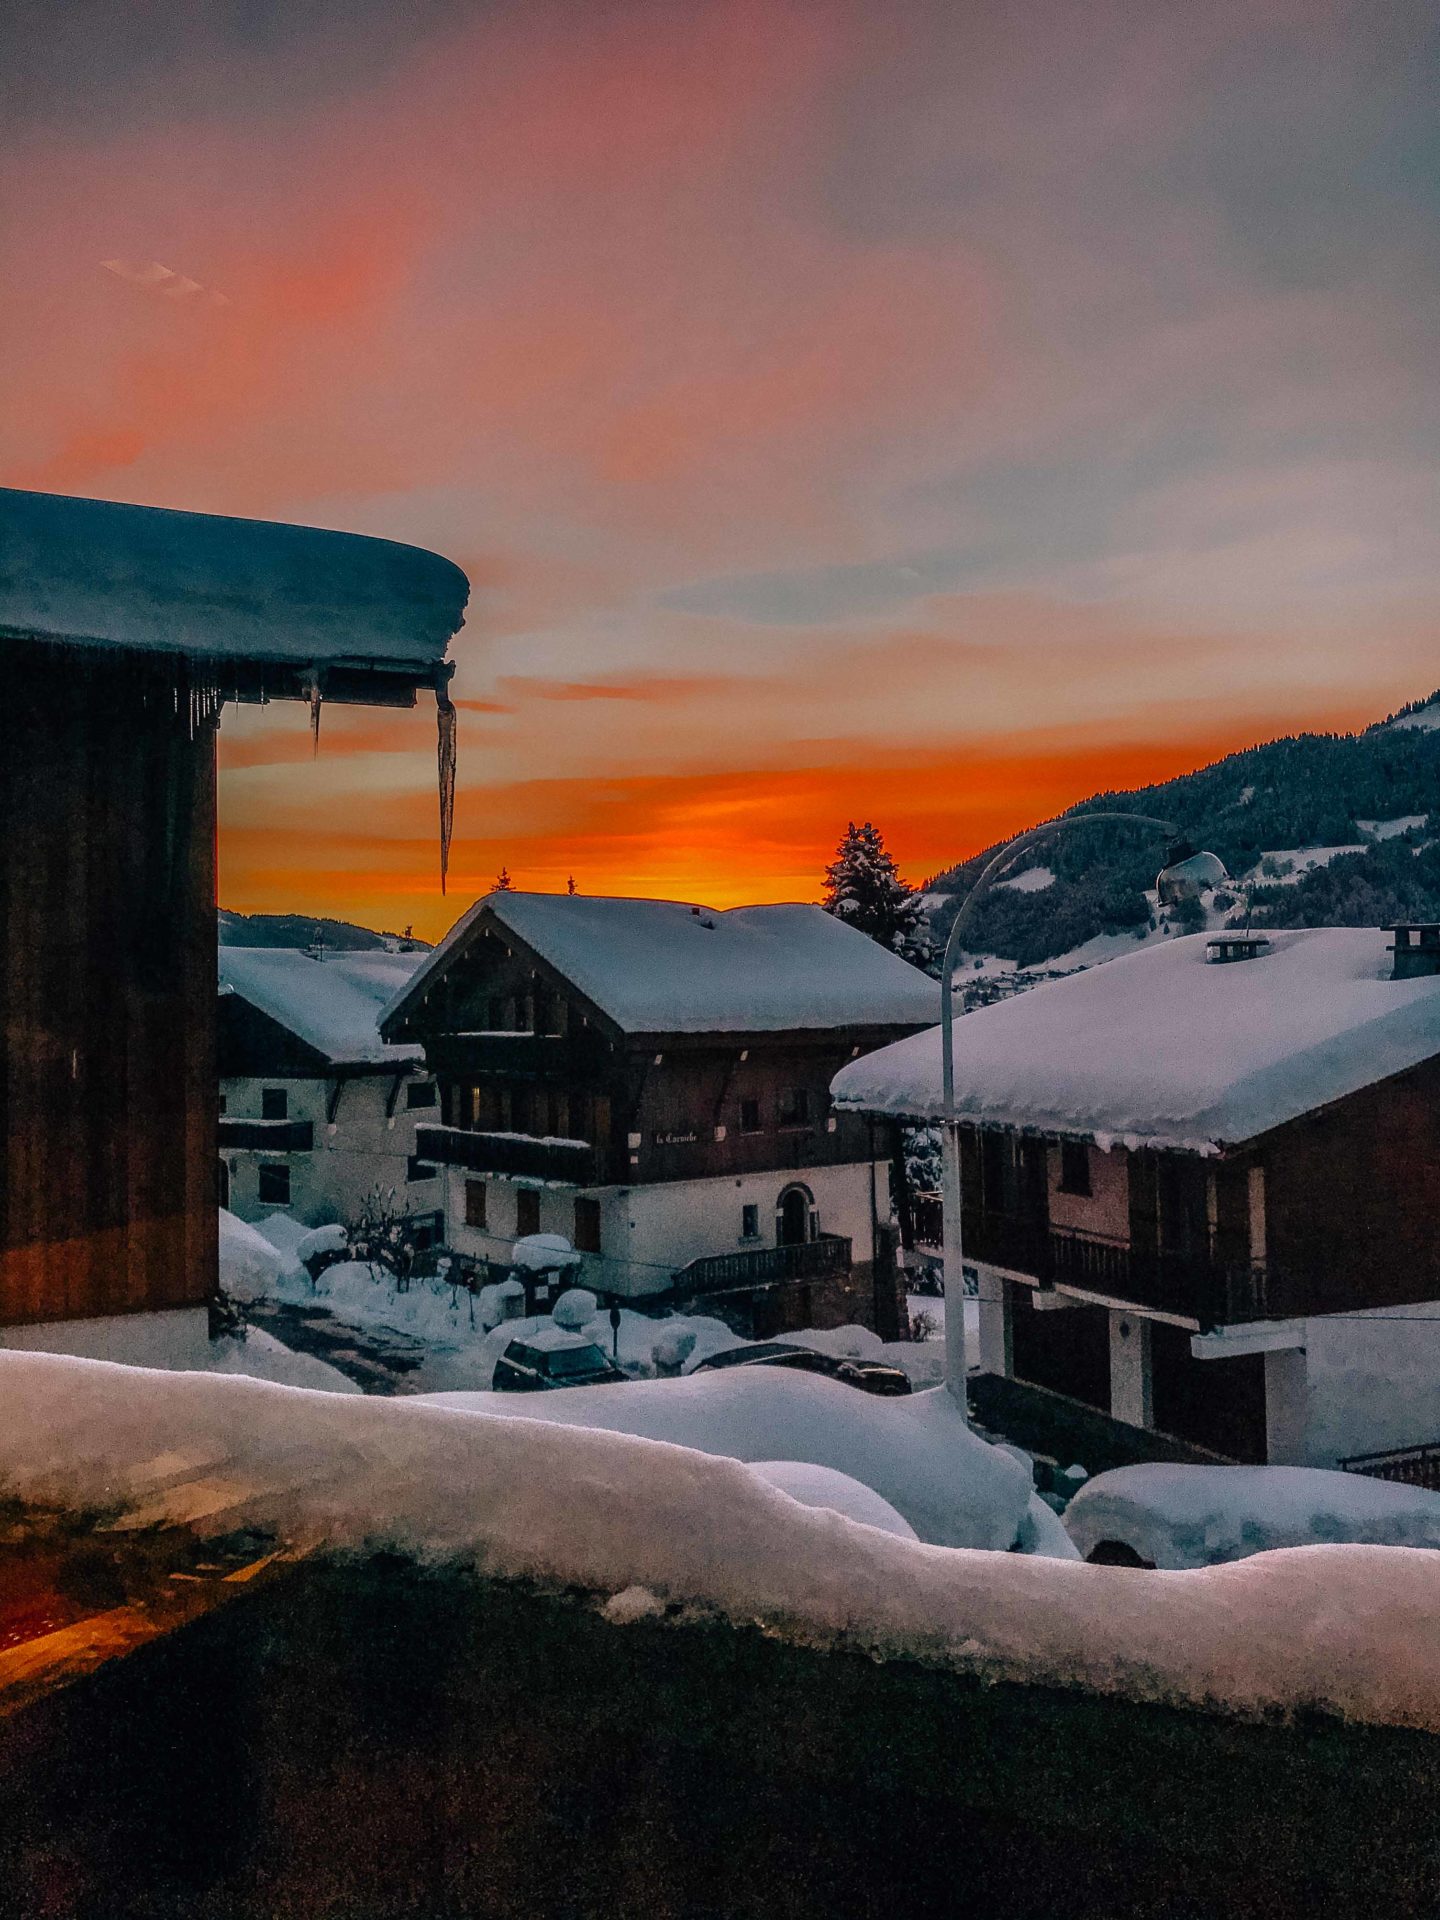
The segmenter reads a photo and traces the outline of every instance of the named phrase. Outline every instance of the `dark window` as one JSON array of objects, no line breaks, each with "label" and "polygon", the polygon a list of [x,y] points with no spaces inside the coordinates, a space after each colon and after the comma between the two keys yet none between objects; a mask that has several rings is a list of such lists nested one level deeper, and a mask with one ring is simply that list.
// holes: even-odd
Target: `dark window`
[{"label": "dark window", "polygon": [[762,1129],[761,1111],[759,1099],[741,1099],[740,1106],[740,1132],[747,1134],[759,1133]]},{"label": "dark window", "polygon": [[284,1120],[288,1118],[288,1091],[284,1088],[267,1087],[262,1089],[261,1101],[262,1109],[261,1117],[266,1120]]},{"label": "dark window", "polygon": [[407,1162],[407,1183],[419,1183],[436,1178],[436,1166],[418,1156],[411,1155]]},{"label": "dark window", "polygon": [[289,1165],[283,1163],[271,1164],[262,1163],[258,1168],[258,1199],[261,1203],[287,1205],[291,1198],[291,1182]]},{"label": "dark window", "polygon": [[1061,1142],[1060,1191],[1070,1194],[1088,1196],[1092,1193],[1089,1147],[1087,1143],[1065,1140]]},{"label": "dark window", "polygon": [[408,1109],[431,1108],[435,1106],[437,1094],[436,1084],[432,1081],[424,1080],[413,1080],[406,1083],[406,1105]]},{"label": "dark window", "polygon": [[475,1229],[484,1229],[487,1224],[487,1183],[481,1180],[466,1180],[465,1185],[465,1225]]},{"label": "dark window", "polygon": [[579,1251],[599,1255],[601,1251],[601,1204],[593,1198],[576,1197],[574,1209],[574,1245]]},{"label": "dark window", "polygon": [[809,1091],[803,1087],[784,1090],[779,1096],[778,1123],[781,1128],[794,1128],[808,1125],[810,1118]]},{"label": "dark window", "polygon": [[218,1110],[221,1115],[225,1115],[227,1108],[227,1095],[222,1091],[219,1095],[219,1099]]},{"label": "dark window", "polygon": [[522,1237],[538,1233],[540,1229],[540,1207],[538,1191],[528,1188],[519,1188],[516,1192],[516,1237]]},{"label": "dark window", "polygon": [[742,1238],[750,1239],[759,1238],[759,1209],[757,1204],[747,1204],[742,1207]]}]

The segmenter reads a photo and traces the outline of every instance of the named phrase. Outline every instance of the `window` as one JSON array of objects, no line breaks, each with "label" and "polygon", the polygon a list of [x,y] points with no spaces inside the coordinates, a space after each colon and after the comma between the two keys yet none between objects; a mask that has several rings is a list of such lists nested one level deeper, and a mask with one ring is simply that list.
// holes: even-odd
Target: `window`
[{"label": "window", "polygon": [[435,1082],[427,1080],[412,1080],[406,1083],[406,1109],[432,1108],[436,1105],[437,1091]]},{"label": "window", "polygon": [[287,1205],[291,1198],[291,1181],[289,1165],[282,1163],[261,1163],[258,1168],[258,1201],[264,1204]]},{"label": "window", "polygon": [[465,1225],[470,1228],[484,1230],[487,1224],[487,1183],[481,1180],[466,1180],[465,1185]]},{"label": "window", "polygon": [[437,1171],[436,1166],[418,1156],[412,1155],[407,1160],[407,1183],[419,1183],[434,1179]]},{"label": "window", "polygon": [[284,1120],[288,1118],[288,1091],[284,1088],[267,1087],[262,1089],[261,1102],[261,1117],[266,1120]]},{"label": "window", "polygon": [[759,1208],[757,1204],[745,1204],[742,1208],[742,1226],[741,1235],[742,1239],[757,1239],[759,1235]]},{"label": "window", "polygon": [[760,1101],[754,1098],[740,1100],[740,1130],[742,1134],[753,1134],[762,1131]]},{"label": "window", "polygon": [[810,1105],[808,1088],[793,1088],[784,1090],[779,1096],[778,1123],[781,1128],[795,1128],[808,1126],[810,1118]]},{"label": "window", "polygon": [[601,1253],[601,1210],[599,1201],[592,1198],[577,1196],[574,1206],[574,1231],[573,1244],[578,1251],[597,1255]]},{"label": "window", "polygon": [[1088,1197],[1092,1192],[1089,1149],[1086,1143],[1063,1139],[1060,1149],[1061,1165],[1059,1188],[1061,1192]]},{"label": "window", "polygon": [[226,1112],[227,1108],[227,1095],[222,1091],[219,1095],[218,1113],[223,1116]]},{"label": "window", "polygon": [[540,1204],[538,1191],[528,1188],[519,1188],[516,1192],[516,1237],[523,1237],[538,1233],[540,1229]]}]

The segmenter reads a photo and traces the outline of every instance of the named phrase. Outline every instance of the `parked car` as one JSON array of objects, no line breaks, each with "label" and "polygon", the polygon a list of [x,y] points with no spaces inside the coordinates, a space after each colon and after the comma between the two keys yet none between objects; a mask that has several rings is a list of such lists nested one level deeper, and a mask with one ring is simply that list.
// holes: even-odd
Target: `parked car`
[{"label": "parked car", "polygon": [[692,1373],[748,1365],[776,1366],[822,1375],[870,1393],[885,1396],[907,1395],[912,1391],[910,1379],[903,1369],[885,1362],[854,1358],[839,1359],[803,1346],[778,1341],[748,1344],[713,1354],[697,1362],[688,1370]]},{"label": "parked car", "polygon": [[1202,1466],[1149,1463],[1102,1472],[1083,1486],[1066,1509],[1063,1523],[1082,1555],[1094,1563],[1175,1570],[1199,1568],[1282,1548],[1348,1543],[1440,1549],[1440,1493],[1352,1473],[1299,1467],[1235,1465]]},{"label": "parked car", "polygon": [[579,1334],[555,1328],[545,1328],[508,1342],[494,1360],[492,1391],[539,1391],[578,1386],[593,1386],[626,1381],[623,1372],[594,1342]]}]

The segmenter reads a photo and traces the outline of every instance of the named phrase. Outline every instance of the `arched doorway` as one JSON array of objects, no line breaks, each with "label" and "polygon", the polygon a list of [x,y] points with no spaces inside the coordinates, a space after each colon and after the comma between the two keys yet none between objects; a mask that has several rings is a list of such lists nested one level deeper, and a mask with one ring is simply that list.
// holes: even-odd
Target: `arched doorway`
[{"label": "arched doorway", "polygon": [[813,1196],[805,1186],[796,1183],[783,1191],[777,1204],[776,1227],[777,1244],[783,1246],[801,1245],[812,1239]]}]

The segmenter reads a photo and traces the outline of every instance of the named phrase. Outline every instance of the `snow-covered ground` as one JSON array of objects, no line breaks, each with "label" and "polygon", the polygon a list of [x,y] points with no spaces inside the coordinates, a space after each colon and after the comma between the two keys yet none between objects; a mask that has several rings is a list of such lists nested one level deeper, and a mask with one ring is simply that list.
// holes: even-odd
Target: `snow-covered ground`
[{"label": "snow-covered ground", "polygon": [[1113,1470],[1095,1477],[1082,1488],[1065,1511],[1065,1526],[1084,1556],[1104,1541],[1118,1541],[1161,1569],[1194,1568],[1237,1560],[1274,1549],[1341,1542],[1412,1548],[1440,1549],[1440,1493],[1337,1471],[1281,1466],[1182,1466],[1147,1464]]},{"label": "snow-covered ground", "polygon": [[[1365,852],[1367,842],[1285,849],[1265,853],[1243,877],[1246,885],[1294,885],[1307,873],[1328,865],[1339,856]],[[1267,864],[1272,870],[1267,872]]]},{"label": "snow-covered ground", "polygon": [[1412,814],[1393,818],[1389,820],[1357,820],[1356,825],[1368,839],[1383,840],[1399,836],[1424,827],[1431,816],[1425,814]]},{"label": "snow-covered ground", "polygon": [[[13,1500],[83,1511],[189,1515],[202,1531],[253,1527],[303,1546],[399,1551],[625,1601],[609,1612],[619,1622],[672,1606],[824,1646],[839,1644],[943,1665],[968,1673],[1260,1716],[1305,1710],[1440,1732],[1440,1555],[1384,1547],[1324,1547],[1270,1554],[1195,1572],[1153,1573],[995,1551],[964,1551],[913,1542],[795,1500],[734,1459],[517,1412],[506,1419],[422,1402],[310,1392],[221,1375],[153,1373],[54,1355],[0,1352],[0,1478]],[[1019,1464],[952,1432],[948,1490],[997,1539],[1025,1486]],[[695,1397],[695,1380],[605,1390],[617,1403]],[[882,1404],[898,1420],[933,1421],[929,1395]],[[768,1385],[824,1391],[828,1383],[772,1372]],[[752,1393],[762,1376],[754,1370],[734,1382]]]},{"label": "snow-covered ground", "polygon": [[941,1388],[902,1398],[875,1397],[825,1378],[780,1368],[750,1367],[626,1385],[581,1387],[543,1394],[449,1394],[427,1397],[427,1403],[478,1414],[629,1434],[742,1461],[799,1460],[852,1477],[890,1503],[924,1541],[945,1545],[1074,1552],[1049,1511],[1033,1496],[1031,1476],[1012,1455],[978,1438],[967,1426],[951,1396]]}]

